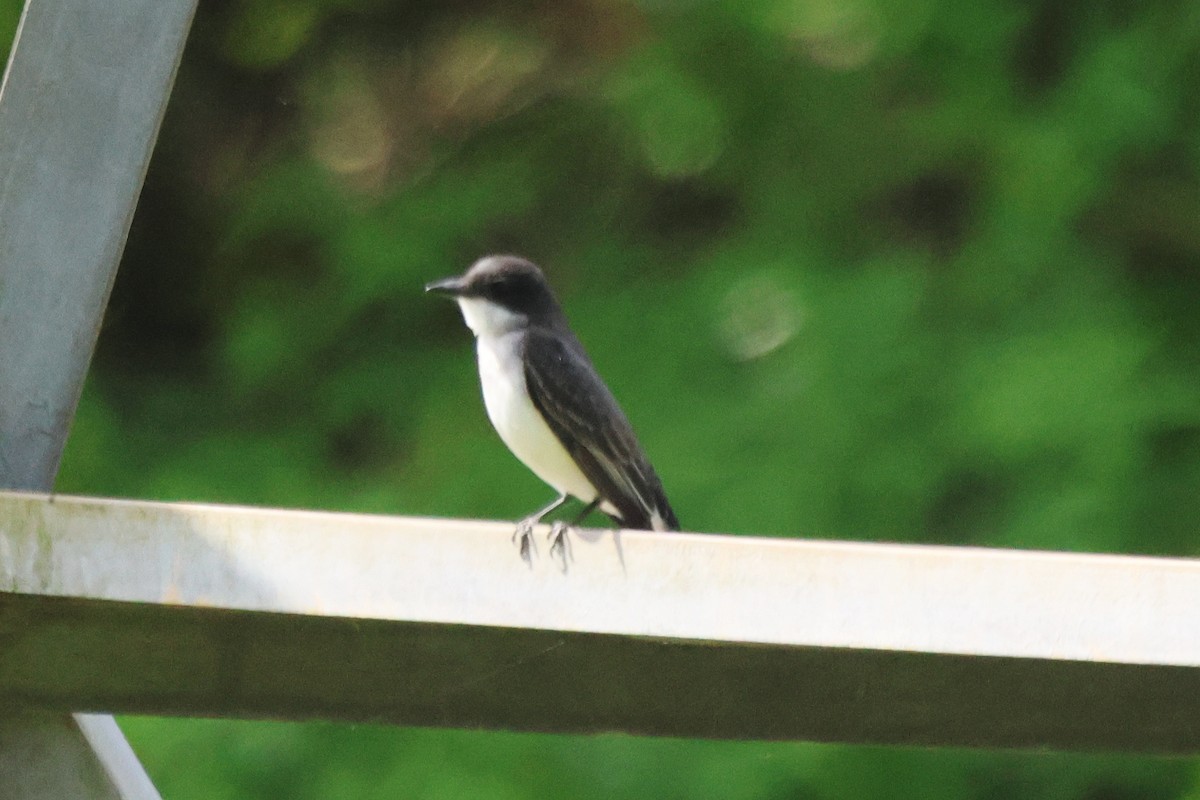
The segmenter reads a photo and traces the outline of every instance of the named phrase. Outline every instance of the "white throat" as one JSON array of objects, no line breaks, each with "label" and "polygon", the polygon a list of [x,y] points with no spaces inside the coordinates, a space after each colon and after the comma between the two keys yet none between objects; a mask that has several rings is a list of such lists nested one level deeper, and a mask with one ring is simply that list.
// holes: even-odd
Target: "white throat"
[{"label": "white throat", "polygon": [[487,338],[497,337],[526,325],[526,317],[484,299],[472,297],[458,297],[457,300],[466,324],[476,337]]}]

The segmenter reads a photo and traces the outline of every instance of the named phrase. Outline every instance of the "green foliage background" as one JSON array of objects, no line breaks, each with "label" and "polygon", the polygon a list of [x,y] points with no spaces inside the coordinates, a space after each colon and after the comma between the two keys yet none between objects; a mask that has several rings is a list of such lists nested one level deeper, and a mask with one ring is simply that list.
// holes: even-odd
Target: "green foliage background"
[{"label": "green foliage background", "polygon": [[[892,0],[408,2],[354,0],[239,0],[201,4],[59,479],[64,492],[515,520],[549,495],[498,443],[479,404],[468,335],[452,306],[422,296],[422,282],[459,271],[484,252],[518,251],[545,265],[576,327],[638,429],[688,530],[1194,555],[1200,546],[1200,4]],[[843,798],[1200,798],[1195,762],[1113,757],[921,751],[799,744],[722,743],[128,718],[124,727],[166,798],[616,797]],[[17,2],[4,0],[0,27],[15,28]]]}]

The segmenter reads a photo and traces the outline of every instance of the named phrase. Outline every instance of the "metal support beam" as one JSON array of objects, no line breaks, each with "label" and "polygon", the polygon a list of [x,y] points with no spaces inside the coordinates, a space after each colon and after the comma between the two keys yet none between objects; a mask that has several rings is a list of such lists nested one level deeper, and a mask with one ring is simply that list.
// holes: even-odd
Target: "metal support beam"
[{"label": "metal support beam", "polygon": [[[74,798],[121,800],[128,798],[154,798],[158,795],[112,718],[106,715],[32,713],[0,716],[0,783],[5,798],[44,798],[58,800]],[[55,764],[55,771],[37,767],[44,764]]]},{"label": "metal support beam", "polygon": [[195,0],[59,0],[26,6],[0,92],[0,327],[0,486],[46,490],[52,485],[181,52]]},{"label": "metal support beam", "polygon": [[529,565],[519,558],[505,524],[6,494],[0,498],[0,701],[31,709],[73,708],[154,714],[361,721],[572,732],[621,731],[654,735],[1179,753],[1200,753],[1200,561],[1137,557],[586,530],[573,535],[566,566],[543,545]]},{"label": "metal support beam", "polygon": [[[0,487],[50,490],[55,475],[195,5],[195,0],[57,0],[27,3],[0,90]],[[0,783],[9,798],[157,798],[114,723],[76,716],[11,717],[0,711]]]}]

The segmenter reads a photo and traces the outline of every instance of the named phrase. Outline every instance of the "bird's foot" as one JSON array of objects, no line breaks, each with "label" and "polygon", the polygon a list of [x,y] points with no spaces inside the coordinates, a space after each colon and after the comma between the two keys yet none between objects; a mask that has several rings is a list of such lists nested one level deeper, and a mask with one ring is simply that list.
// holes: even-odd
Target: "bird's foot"
[{"label": "bird's foot", "polygon": [[536,516],[532,516],[521,520],[517,523],[512,537],[512,542],[518,545],[520,557],[527,562],[531,561],[532,552],[534,547],[533,538],[533,529],[538,520]]},{"label": "bird's foot", "polygon": [[552,557],[557,550],[560,553],[565,571],[570,553],[570,543],[568,535],[571,529],[570,525],[562,521],[555,521],[552,525],[549,533],[547,539],[550,544],[549,552]]}]

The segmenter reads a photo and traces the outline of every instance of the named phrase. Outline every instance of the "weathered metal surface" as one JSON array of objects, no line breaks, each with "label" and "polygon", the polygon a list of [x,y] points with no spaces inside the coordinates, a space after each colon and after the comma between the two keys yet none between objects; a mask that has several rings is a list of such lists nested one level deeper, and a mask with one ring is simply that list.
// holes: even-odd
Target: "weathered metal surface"
[{"label": "weathered metal surface", "polygon": [[585,530],[573,538],[566,568],[542,546],[530,565],[519,559],[504,524],[0,494],[0,592],[0,695],[24,707],[302,719],[310,717],[578,732],[612,730],[665,735],[1200,753],[1200,621],[1200,562],[1151,558]]}]

